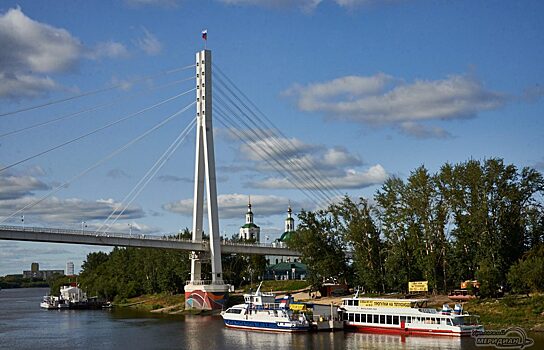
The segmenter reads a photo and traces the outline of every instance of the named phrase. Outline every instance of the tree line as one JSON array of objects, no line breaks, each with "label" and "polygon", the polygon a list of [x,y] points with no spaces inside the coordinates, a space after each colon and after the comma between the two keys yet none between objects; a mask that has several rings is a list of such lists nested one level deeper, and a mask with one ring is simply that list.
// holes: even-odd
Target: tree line
[{"label": "tree line", "polygon": [[300,212],[297,234],[287,244],[302,253],[302,261],[308,264],[310,282],[317,287],[325,281],[343,281],[374,292],[407,291],[408,281],[427,280],[432,291],[442,292],[459,287],[460,281],[479,279],[482,295],[495,295],[501,290],[511,288],[515,291],[544,290],[544,215],[542,199],[544,180],[542,174],[531,168],[518,169],[500,159],[490,159],[483,161],[472,160],[457,164],[445,164],[433,175],[423,165],[414,170],[406,180],[393,176],[387,180],[371,200],[361,198],[355,201],[347,197],[323,210]]},{"label": "tree line", "polygon": [[[174,294],[183,293],[185,284],[190,277],[190,265],[189,252],[166,249],[142,248],[136,248],[132,247],[124,248],[115,247],[110,253],[100,252],[88,253],[77,282],[90,295],[117,301],[145,294],[167,293]],[[237,287],[256,279],[264,274],[266,263],[264,256],[250,256],[238,254],[222,256],[223,272],[225,280]],[[209,264],[202,264],[202,279],[211,279],[211,269]],[[191,233],[187,228],[184,231],[170,238],[176,239],[191,239]],[[59,288],[56,283],[54,291],[57,295]],[[232,241],[240,240],[233,236]]]},{"label": "tree line", "polygon": [[[355,200],[347,197],[323,210],[301,212],[296,234],[292,235],[288,245],[302,254],[302,260],[308,267],[307,280],[316,288],[328,281],[345,282],[352,286],[359,286],[370,292],[407,292],[408,281],[427,280],[432,291],[443,292],[459,287],[460,281],[478,279],[481,284],[480,293],[492,296],[505,287],[523,293],[533,290],[544,290],[544,214],[542,199],[544,180],[542,174],[531,168],[518,169],[513,165],[506,165],[500,158],[483,161],[471,160],[463,163],[443,165],[437,173],[431,174],[423,165],[412,171],[406,180],[396,177],[389,178],[370,200],[362,198]],[[90,253],[82,267],[79,282],[92,295],[97,295],[111,300],[161,292],[182,293],[185,283],[190,277],[190,261],[188,253],[162,249],[115,248],[109,253]],[[266,265],[265,257],[238,254],[222,256],[224,280],[238,288],[263,275]],[[211,273],[209,264],[203,264],[202,279],[209,279]],[[172,238],[190,239],[192,233],[186,229]],[[235,233],[230,240],[240,240]]]}]

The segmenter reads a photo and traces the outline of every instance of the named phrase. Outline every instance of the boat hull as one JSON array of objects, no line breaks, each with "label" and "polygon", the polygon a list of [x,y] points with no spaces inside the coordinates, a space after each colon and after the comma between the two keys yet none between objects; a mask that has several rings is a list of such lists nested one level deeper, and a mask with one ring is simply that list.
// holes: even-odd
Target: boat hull
[{"label": "boat hull", "polygon": [[224,319],[225,325],[230,328],[242,329],[263,331],[276,332],[307,332],[311,329],[307,326],[301,326],[281,325],[281,322],[267,322],[247,320],[232,320]]},{"label": "boat hull", "polygon": [[347,331],[351,331],[367,333],[390,334],[410,335],[425,336],[440,336],[459,337],[470,336],[473,330],[466,330],[457,332],[452,330],[436,329],[428,329],[406,328],[380,327],[362,326],[345,324],[345,328]]}]

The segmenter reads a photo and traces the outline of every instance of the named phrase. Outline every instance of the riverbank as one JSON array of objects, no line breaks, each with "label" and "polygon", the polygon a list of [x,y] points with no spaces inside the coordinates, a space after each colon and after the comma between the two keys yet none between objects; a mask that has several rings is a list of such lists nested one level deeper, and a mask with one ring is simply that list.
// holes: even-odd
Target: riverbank
[{"label": "riverbank", "polygon": [[480,321],[488,329],[500,329],[512,326],[519,326],[529,331],[540,332],[544,332],[544,295],[537,295],[525,296],[518,295],[514,296],[509,296],[498,299],[492,299],[474,300],[465,304],[465,310],[475,314],[480,315]]},{"label": "riverbank", "polygon": [[[464,303],[464,311],[480,316],[480,322],[488,329],[501,329],[514,326],[519,326],[529,331],[544,332],[544,295],[534,295],[530,296],[509,296],[497,299],[490,299],[474,300]],[[121,303],[116,304],[117,307],[125,307],[141,311],[173,315],[185,313],[185,300],[184,295],[155,294],[157,295],[145,295],[129,299]],[[296,301],[307,302],[339,306],[343,297],[320,297],[316,299],[309,299],[305,288],[293,289],[303,287],[299,284],[291,285],[278,285],[274,282],[274,285],[263,285],[264,290],[278,291],[281,287],[283,292],[274,292],[279,296],[288,293],[292,294]],[[428,296],[430,307],[439,308],[445,303],[453,304],[454,302],[445,295]],[[231,303],[244,302],[239,296],[246,290],[241,290],[231,296]]]},{"label": "riverbank", "polygon": [[[544,332],[544,295],[538,295],[524,296],[518,295],[495,299],[472,300],[463,304],[464,310],[472,314],[480,315],[480,321],[486,329],[502,329],[514,326],[518,326],[523,328],[528,331],[540,332]],[[307,302],[313,302],[321,304],[332,304],[336,306],[340,306],[343,297],[321,297],[317,299],[308,299],[308,293],[298,293],[293,295],[296,301]],[[447,295],[436,295],[424,297],[429,299],[428,306],[439,309],[444,303],[455,304]],[[387,295],[386,297],[397,297],[402,298],[402,295],[395,296]]]},{"label": "riverbank", "polygon": [[179,314],[185,311],[184,305],[185,301],[185,298],[183,294],[170,294],[163,293],[159,294],[144,295],[124,300],[119,303],[115,303],[115,307],[130,308],[139,311],[156,313]]}]

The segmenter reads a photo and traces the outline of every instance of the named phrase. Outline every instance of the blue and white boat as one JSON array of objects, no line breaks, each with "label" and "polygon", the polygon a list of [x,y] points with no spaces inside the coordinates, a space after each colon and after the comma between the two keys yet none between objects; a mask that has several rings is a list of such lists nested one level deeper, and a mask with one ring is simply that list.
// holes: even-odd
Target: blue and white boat
[{"label": "blue and white boat", "polygon": [[226,326],[232,328],[266,331],[287,332],[306,332],[310,330],[310,323],[304,314],[296,314],[289,308],[290,298],[286,297],[278,303],[272,293],[267,293],[261,292],[261,285],[260,285],[255,293],[244,294],[244,304],[239,304],[231,307],[221,313]]}]

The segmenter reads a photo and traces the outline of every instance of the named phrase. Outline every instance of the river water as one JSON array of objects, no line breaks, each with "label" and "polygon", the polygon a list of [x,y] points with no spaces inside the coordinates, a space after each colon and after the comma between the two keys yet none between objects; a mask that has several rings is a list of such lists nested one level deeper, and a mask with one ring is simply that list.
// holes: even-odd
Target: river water
[{"label": "river water", "polygon": [[[297,334],[283,334],[226,329],[220,316],[170,316],[152,315],[123,309],[103,310],[43,310],[39,306],[42,297],[49,289],[37,288],[28,289],[9,289],[0,291],[0,349],[132,349],[192,349],[196,350],[229,349],[405,349],[485,349],[475,346],[473,338],[459,339],[444,337],[408,337],[344,332]],[[529,334],[536,342],[534,349],[544,349],[544,335]]]}]

